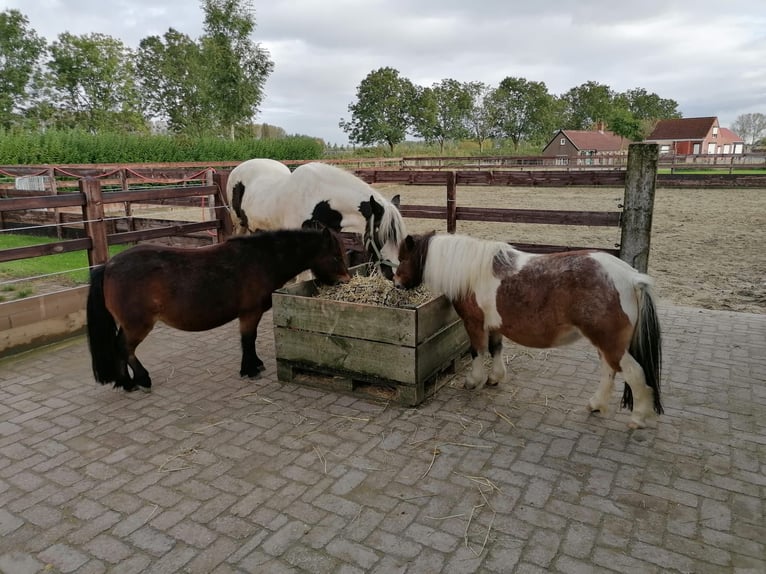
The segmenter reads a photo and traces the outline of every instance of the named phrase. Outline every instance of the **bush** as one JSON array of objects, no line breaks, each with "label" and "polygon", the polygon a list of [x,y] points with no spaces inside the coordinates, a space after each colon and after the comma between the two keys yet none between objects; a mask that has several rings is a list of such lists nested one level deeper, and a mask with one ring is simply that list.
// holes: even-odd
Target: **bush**
[{"label": "bush", "polygon": [[28,133],[0,132],[0,165],[118,163],[161,163],[223,161],[237,161],[259,157],[281,160],[307,160],[322,158],[324,146],[320,140],[305,136],[293,136],[271,139],[246,138],[231,140],[214,137],[195,138],[180,136],[107,133],[91,134],[81,131],[52,130],[42,133]]}]

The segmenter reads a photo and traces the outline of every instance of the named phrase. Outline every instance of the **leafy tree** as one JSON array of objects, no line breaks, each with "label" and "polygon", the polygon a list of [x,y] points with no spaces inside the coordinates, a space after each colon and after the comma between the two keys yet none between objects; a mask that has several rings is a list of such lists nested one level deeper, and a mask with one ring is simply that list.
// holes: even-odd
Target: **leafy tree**
[{"label": "leafy tree", "polygon": [[641,120],[637,118],[628,110],[624,108],[616,108],[609,117],[607,122],[608,128],[611,132],[633,141],[638,141],[643,139],[643,124]]},{"label": "leafy tree", "polygon": [[93,34],[78,36],[67,33],[61,33],[50,48],[51,58],[47,64],[50,84],[61,96],[60,109],[68,116],[70,125],[78,125],[92,132],[103,130],[128,129],[141,129],[146,125],[140,110],[134,78],[135,74],[130,50],[119,40],[103,34]]},{"label": "leafy tree", "polygon": [[251,123],[263,98],[264,85],[274,66],[267,51],[258,44],[254,44],[250,38],[256,26],[253,7],[251,0],[203,0],[202,4],[205,15],[203,36],[201,40],[201,50],[205,68],[208,93],[207,102],[221,127],[227,129],[233,139],[236,126]]},{"label": "leafy tree", "polygon": [[480,153],[483,152],[483,148],[485,143],[491,136],[494,124],[494,117],[491,105],[491,96],[493,89],[488,85],[482,82],[469,82],[466,86],[471,102],[470,108],[467,116],[465,120],[467,130],[471,136],[479,145]]},{"label": "leafy tree", "polygon": [[648,93],[646,89],[642,88],[635,88],[616,95],[614,101],[615,105],[627,109],[637,120],[647,120],[674,119],[681,118],[681,114],[678,109],[678,104],[675,100],[662,98],[655,93]]},{"label": "leafy tree", "polygon": [[13,122],[16,112],[22,108],[27,100],[27,90],[38,64],[39,59],[45,54],[46,44],[30,27],[27,17],[17,10],[7,10],[0,13],[0,126],[8,128]]},{"label": "leafy tree", "polygon": [[743,138],[744,142],[749,145],[753,145],[766,135],[766,116],[762,113],[746,113],[738,116],[732,124],[731,129],[738,135]]},{"label": "leafy tree", "polygon": [[555,102],[554,98],[549,92],[544,82],[529,81],[523,78],[507,77],[500,82],[498,87],[491,96],[491,112],[494,119],[494,134],[510,139],[516,151],[521,141],[539,142],[545,139],[552,129],[554,120]]},{"label": "leafy tree", "polygon": [[429,88],[418,89],[413,114],[413,125],[416,135],[423,138],[427,142],[439,142],[440,152],[443,154],[445,141],[463,139],[469,135],[466,125],[466,121],[470,114],[472,102],[471,95],[466,85],[455,80],[445,79]]},{"label": "leafy tree", "polygon": [[171,28],[162,37],[152,36],[142,39],[139,45],[135,60],[141,98],[149,112],[153,115],[167,122],[168,129],[172,132],[200,135],[208,131],[213,123],[207,105],[207,93],[201,80],[204,76],[204,63],[199,45],[186,35]]},{"label": "leafy tree", "polygon": [[348,134],[350,142],[365,145],[385,143],[393,154],[395,145],[404,141],[408,129],[411,124],[412,109],[416,96],[416,89],[410,80],[400,76],[399,71],[389,67],[384,67],[370,73],[365,77],[357,88],[356,101],[348,106],[348,110],[351,114],[351,120],[340,119],[339,126]]},{"label": "leafy tree", "polygon": [[615,96],[612,90],[607,86],[594,81],[590,81],[571,89],[561,96],[564,107],[565,128],[575,130],[582,130],[589,129],[600,121],[606,121],[613,113]]}]

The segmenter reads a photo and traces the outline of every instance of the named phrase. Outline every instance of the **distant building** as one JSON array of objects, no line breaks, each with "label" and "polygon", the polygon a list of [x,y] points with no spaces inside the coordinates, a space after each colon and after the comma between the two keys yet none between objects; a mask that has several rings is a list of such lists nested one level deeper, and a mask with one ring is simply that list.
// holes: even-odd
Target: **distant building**
[{"label": "distant building", "polygon": [[[599,124],[596,130],[558,130],[554,136],[544,148],[541,154],[545,157],[556,157],[558,163],[564,165],[575,159],[578,163],[587,164],[594,163],[592,156],[623,155],[627,153],[627,147],[630,141],[612,132],[603,130],[603,124]],[[604,163],[600,159],[597,163]]]},{"label": "distant building", "polygon": [[744,141],[736,134],[729,129],[720,127],[717,117],[702,117],[698,118],[665,119],[659,121],[651,133],[643,142],[660,144],[660,155],[666,154],[685,155],[742,154],[744,150]]}]

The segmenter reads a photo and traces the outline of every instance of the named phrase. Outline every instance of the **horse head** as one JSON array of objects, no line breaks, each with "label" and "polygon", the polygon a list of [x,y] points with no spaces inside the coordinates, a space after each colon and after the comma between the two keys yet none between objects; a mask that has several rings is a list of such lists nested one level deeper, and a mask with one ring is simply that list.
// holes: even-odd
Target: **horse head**
[{"label": "horse head", "polygon": [[[319,282],[330,285],[349,282],[350,278],[348,267],[348,258],[341,238],[338,233],[329,228],[319,225],[313,230],[320,230],[320,241],[318,251],[312,262],[310,269],[314,276]],[[312,228],[304,225],[304,230]]]},{"label": "horse head", "polygon": [[398,264],[399,243],[406,233],[403,219],[399,211],[400,196],[396,195],[390,202],[376,200],[372,194],[369,201],[364,201],[360,206],[360,210],[366,221],[364,236],[364,244],[372,261],[376,262],[383,275],[389,280],[393,279],[394,270]]}]

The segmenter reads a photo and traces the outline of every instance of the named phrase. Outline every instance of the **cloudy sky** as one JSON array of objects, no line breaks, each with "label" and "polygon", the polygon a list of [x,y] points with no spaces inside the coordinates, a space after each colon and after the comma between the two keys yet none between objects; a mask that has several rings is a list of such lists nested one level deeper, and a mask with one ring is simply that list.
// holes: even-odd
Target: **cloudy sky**
[{"label": "cloudy sky", "polygon": [[[639,87],[677,101],[684,117],[717,116],[726,127],[741,113],[766,111],[766,0],[549,0],[545,2],[504,0],[253,0],[257,25],[253,40],[269,51],[276,66],[266,85],[266,96],[257,121],[282,126],[287,132],[323,137],[328,143],[347,144],[347,137],[338,127],[340,117],[348,118],[348,105],[355,101],[356,88],[367,74],[381,67],[393,67],[416,84],[426,87],[447,77],[461,81],[482,81],[495,87],[506,75],[545,82],[550,92],[557,95],[588,81],[597,81],[619,91]],[[134,48],[146,36],[163,34],[171,27],[197,39],[202,33],[203,14],[199,3],[192,0],[0,0],[0,10],[16,8],[28,17],[31,27],[50,42],[65,30],[74,34],[105,33]]]}]

